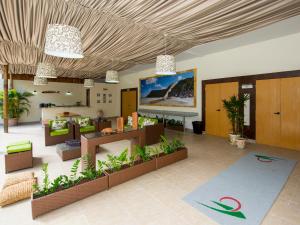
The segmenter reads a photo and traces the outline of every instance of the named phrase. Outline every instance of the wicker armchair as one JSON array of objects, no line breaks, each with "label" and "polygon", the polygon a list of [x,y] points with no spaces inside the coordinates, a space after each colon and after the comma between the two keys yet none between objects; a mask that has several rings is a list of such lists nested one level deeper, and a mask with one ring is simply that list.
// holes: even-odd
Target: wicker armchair
[{"label": "wicker armchair", "polygon": [[74,132],[74,136],[76,140],[80,140],[81,134],[90,133],[95,132],[99,130],[98,127],[98,121],[95,119],[90,119],[89,125],[84,127],[80,127],[80,125],[75,121],[73,121]]},{"label": "wicker armchair", "polygon": [[67,122],[67,132],[63,132],[60,134],[55,133],[52,129],[51,131],[51,123],[46,124],[44,125],[45,129],[45,145],[48,146],[55,145],[60,143],[64,143],[67,140],[74,139],[73,123]]}]

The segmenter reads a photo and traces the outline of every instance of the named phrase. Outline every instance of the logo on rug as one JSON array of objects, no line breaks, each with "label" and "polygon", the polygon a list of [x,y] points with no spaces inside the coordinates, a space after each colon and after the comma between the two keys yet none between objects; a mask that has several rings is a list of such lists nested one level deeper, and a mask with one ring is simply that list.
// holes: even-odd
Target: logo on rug
[{"label": "logo on rug", "polygon": [[[246,219],[245,215],[240,211],[241,207],[241,205],[240,201],[232,197],[226,196],[219,199],[219,202],[215,201],[210,201],[212,202],[218,206],[219,206],[218,208],[207,205],[200,202],[196,201],[197,203],[202,205],[208,208],[221,213],[235,217],[242,219]],[[224,200],[229,200],[233,202],[237,205],[235,208],[233,207],[222,203],[223,201]]]},{"label": "logo on rug", "polygon": [[281,158],[273,157],[262,155],[255,155],[256,159],[261,162],[268,163],[279,160],[283,160]]}]

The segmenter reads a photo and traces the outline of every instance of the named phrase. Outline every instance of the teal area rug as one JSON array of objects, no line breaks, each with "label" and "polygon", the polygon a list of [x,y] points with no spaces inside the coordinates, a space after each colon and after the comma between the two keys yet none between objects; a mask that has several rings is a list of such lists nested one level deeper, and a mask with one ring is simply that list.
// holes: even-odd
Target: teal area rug
[{"label": "teal area rug", "polygon": [[220,174],[207,183],[199,187],[191,193],[184,197],[185,201],[217,222],[222,225],[259,225],[262,221],[286,182],[296,163],[296,161],[268,155],[261,153],[250,153],[243,157],[225,171]]}]

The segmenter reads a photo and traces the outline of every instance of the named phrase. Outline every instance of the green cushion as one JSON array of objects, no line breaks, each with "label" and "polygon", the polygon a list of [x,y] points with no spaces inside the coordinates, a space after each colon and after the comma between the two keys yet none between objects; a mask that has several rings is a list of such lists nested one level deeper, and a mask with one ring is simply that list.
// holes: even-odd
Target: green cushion
[{"label": "green cushion", "polygon": [[32,146],[31,143],[27,143],[27,144],[16,145],[12,146],[7,146],[7,153],[14,153],[28,151],[32,150]]},{"label": "green cushion", "polygon": [[55,130],[50,132],[50,136],[57,136],[64,135],[69,133],[69,129],[67,128],[65,129]]},{"label": "green cushion", "polygon": [[86,127],[90,125],[90,118],[88,117],[77,117],[79,118],[75,118],[74,121],[78,124],[79,124],[80,127],[83,128],[81,127]]},{"label": "green cushion", "polygon": [[91,125],[87,125],[89,126],[81,127],[80,128],[80,133],[91,132],[96,130],[95,126]]},{"label": "green cushion", "polygon": [[66,129],[67,127],[67,120],[63,119],[60,120],[56,119],[58,120],[53,120],[49,121],[49,125],[52,131],[53,130],[57,130]]},{"label": "green cushion", "polygon": [[7,147],[10,146],[21,145],[28,144],[32,143],[28,140],[23,140],[21,141],[13,142],[8,144]]},{"label": "green cushion", "polygon": [[139,127],[143,128],[144,126],[157,124],[158,123],[158,119],[154,118],[143,117],[139,117],[138,119],[138,123]]}]

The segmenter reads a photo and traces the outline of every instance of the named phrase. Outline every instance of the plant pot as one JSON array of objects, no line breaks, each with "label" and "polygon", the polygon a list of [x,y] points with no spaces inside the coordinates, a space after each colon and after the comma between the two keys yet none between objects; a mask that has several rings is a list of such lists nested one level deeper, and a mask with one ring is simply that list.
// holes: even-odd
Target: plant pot
[{"label": "plant pot", "polygon": [[58,191],[45,196],[40,197],[31,199],[32,217],[34,219],[39,216],[72,203],[85,198],[92,195],[107,189],[108,187],[108,176],[104,175],[104,176],[97,178],[97,179],[81,183],[70,188]]},{"label": "plant pot", "polygon": [[236,140],[237,148],[242,149],[244,149],[246,145],[246,139],[242,138],[239,138]]},{"label": "plant pot", "polygon": [[106,173],[108,176],[108,184],[109,188],[125,182],[134,178],[150,172],[155,170],[156,168],[156,160],[154,159],[144,162],[138,161],[137,160],[136,164],[130,167],[127,165],[122,169],[119,171],[114,172],[106,171]]},{"label": "plant pot", "polygon": [[241,137],[240,136],[239,134],[229,134],[229,140],[231,145],[236,145],[236,140]]},{"label": "plant pot", "polygon": [[11,126],[9,127],[13,126],[17,126],[18,124],[18,118],[9,118],[8,122],[8,126]]},{"label": "plant pot", "polygon": [[159,155],[160,156],[156,158],[156,169],[162,168],[163,167],[174,163],[181,160],[186,159],[188,155],[187,150],[187,148],[183,147],[178,149],[174,152],[169,154],[165,154],[163,153]]}]

